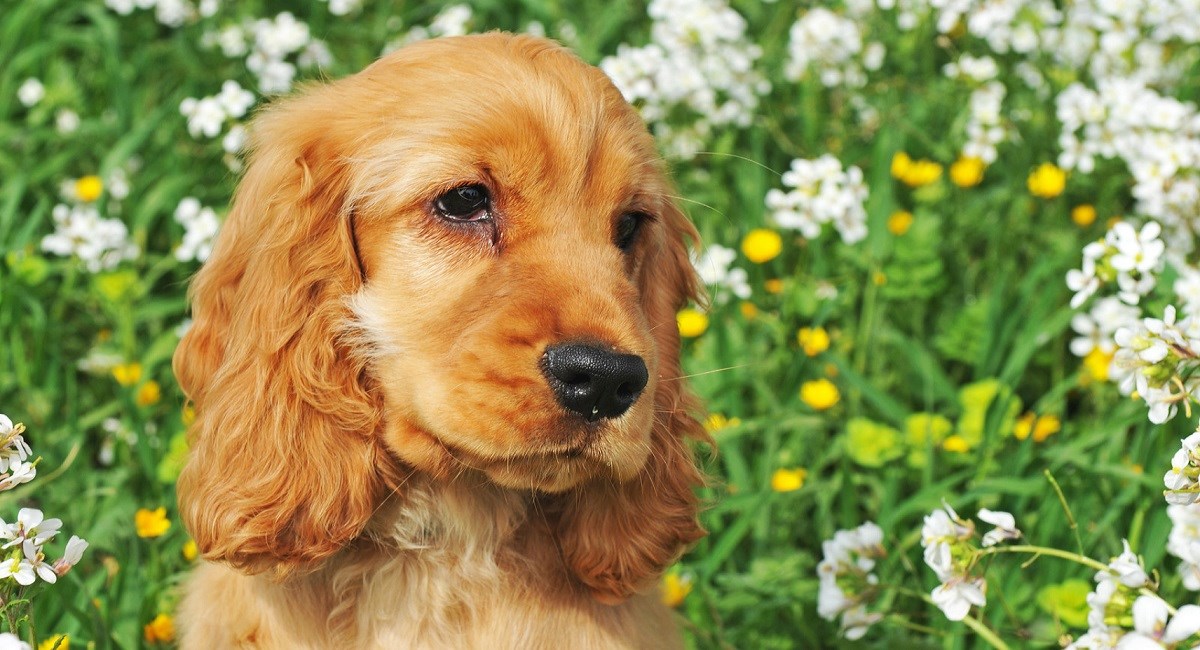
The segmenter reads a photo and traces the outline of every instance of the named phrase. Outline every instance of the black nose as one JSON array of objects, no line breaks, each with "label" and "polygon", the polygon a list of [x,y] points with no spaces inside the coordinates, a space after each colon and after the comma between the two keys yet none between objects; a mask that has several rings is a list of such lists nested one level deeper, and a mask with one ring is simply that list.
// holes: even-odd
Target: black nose
[{"label": "black nose", "polygon": [[595,346],[583,344],[562,344],[547,348],[542,360],[542,369],[559,403],[590,421],[616,417],[626,412],[636,400],[648,382],[648,370],[642,358],[635,355],[610,352]]}]

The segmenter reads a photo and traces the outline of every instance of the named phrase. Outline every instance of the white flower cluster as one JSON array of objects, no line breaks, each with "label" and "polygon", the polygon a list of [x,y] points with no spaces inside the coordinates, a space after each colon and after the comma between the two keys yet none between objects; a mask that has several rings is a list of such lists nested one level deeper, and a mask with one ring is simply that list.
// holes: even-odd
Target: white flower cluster
[{"label": "white flower cluster", "polygon": [[32,450],[23,438],[24,426],[20,424],[14,425],[6,415],[0,413],[0,491],[9,490],[17,485],[29,482],[36,476],[36,460],[30,460]]},{"label": "white flower cluster", "polygon": [[811,70],[815,71],[823,85],[830,88],[840,86],[859,89],[867,84],[866,70],[878,70],[882,63],[886,52],[882,43],[873,42],[864,48],[862,36],[857,21],[842,17],[827,9],[818,7],[805,12],[790,29],[788,46],[789,59],[785,68],[785,76],[792,80],[800,80]]},{"label": "white flower cluster", "polygon": [[1164,267],[1165,244],[1160,237],[1162,230],[1157,222],[1149,221],[1138,231],[1128,221],[1118,221],[1110,229],[1103,240],[1091,243],[1084,247],[1082,268],[1069,271],[1066,277],[1067,286],[1075,293],[1070,303],[1072,308],[1078,308],[1102,288],[1116,283],[1116,296],[1127,304],[1136,305],[1156,286],[1158,275]]},{"label": "white flower cluster", "polygon": [[1110,0],[1080,0],[1065,4],[1061,21],[1047,21],[1041,32],[1042,50],[1051,55],[1068,69],[1086,70],[1096,79],[1115,76],[1134,76],[1148,83],[1167,83],[1180,78],[1190,64],[1181,59],[1172,60],[1170,53],[1173,46],[1191,44],[1200,39],[1200,3],[1196,0],[1140,0],[1121,2]]},{"label": "white flower cluster", "polygon": [[411,43],[432,38],[451,36],[460,36],[469,33],[473,13],[470,7],[464,4],[449,5],[439,12],[430,22],[427,26],[414,26],[399,39],[388,44],[385,48],[385,53]]},{"label": "white flower cluster", "polygon": [[787,192],[773,187],[764,198],[772,218],[780,227],[798,230],[806,239],[814,239],[820,235],[824,224],[831,222],[846,244],[853,244],[865,238],[867,234],[865,203],[869,192],[863,180],[863,172],[853,165],[844,170],[840,161],[832,155],[827,154],[813,160],[797,159],[792,161],[790,170],[782,175],[782,184],[791,189]]},{"label": "white flower cluster", "polygon": [[42,239],[41,248],[50,254],[78,257],[92,274],[114,268],[123,261],[135,259],[140,253],[139,247],[130,241],[127,226],[120,220],[103,218],[95,205],[85,204],[70,206],[59,204],[53,208],[52,214],[56,230]]},{"label": "white flower cluster", "polygon": [[179,112],[187,118],[187,132],[192,134],[192,138],[216,138],[228,120],[233,123],[221,144],[228,154],[236,154],[245,142],[245,128],[235,121],[244,117],[257,100],[253,93],[243,88],[232,79],[227,79],[221,86],[221,92],[215,95],[200,98],[188,97],[179,104]]},{"label": "white flower cluster", "polygon": [[[943,502],[943,508],[935,510],[924,518],[921,536],[925,562],[935,573],[941,583],[931,593],[932,600],[951,621],[958,621],[964,619],[972,606],[984,606],[986,602],[986,582],[983,577],[972,574],[977,558],[977,551],[972,543],[976,532],[974,522],[961,519],[951,506]],[[981,509],[977,515],[979,519],[996,527],[982,537],[982,546],[986,548],[1007,540],[1020,538],[1021,533],[1016,527],[1015,518],[1008,512]]]},{"label": "white flower cluster", "polygon": [[854,529],[837,531],[832,539],[824,541],[822,545],[824,557],[817,567],[820,584],[818,596],[818,614],[826,620],[832,621],[841,615],[841,628],[843,636],[852,640],[861,638],[870,626],[882,619],[882,613],[867,613],[866,604],[871,598],[879,579],[872,573],[877,559],[885,556],[882,530],[874,522],[867,522]]},{"label": "white flower cluster", "polygon": [[1181,559],[1179,573],[1184,587],[1193,591],[1200,591],[1200,504],[1192,503],[1186,505],[1172,504],[1167,506],[1167,513],[1172,523],[1172,529],[1168,537],[1167,552]]},{"label": "white flower cluster", "polygon": [[1118,328],[1113,338],[1118,347],[1110,369],[1123,395],[1136,393],[1148,405],[1150,422],[1160,424],[1174,417],[1181,403],[1190,416],[1190,403],[1200,396],[1200,379],[1192,372],[1200,355],[1200,319],[1188,317],[1176,323],[1176,309],[1172,306],[1167,306],[1162,319],[1144,318],[1129,327]]},{"label": "white flower cluster", "polygon": [[1195,237],[1200,231],[1200,115],[1195,106],[1161,94],[1136,79],[1101,79],[1096,92],[1076,83],[1065,89],[1056,100],[1058,118],[1062,124],[1060,166],[1085,172],[1093,171],[1096,158],[1120,159],[1134,178],[1135,211],[1160,222],[1170,236],[1173,251],[1181,258],[1193,250]]},{"label": "white flower cluster", "polygon": [[1140,310],[1123,302],[1114,296],[1097,299],[1089,313],[1077,313],[1071,320],[1071,326],[1078,335],[1070,343],[1069,348],[1072,353],[1081,358],[1086,357],[1096,351],[1110,357],[1116,352],[1115,334],[1118,329],[1134,326],[1140,318]]},{"label": "white flower cluster", "polygon": [[1171,469],[1166,472],[1163,479],[1165,487],[1164,496],[1167,502],[1172,505],[1190,506],[1200,501],[1200,441],[1200,430],[1181,440],[1181,448],[1172,456]]},{"label": "white flower cluster", "polygon": [[17,635],[8,632],[0,633],[0,650],[32,650],[32,646],[20,639]]},{"label": "white flower cluster", "polygon": [[[1087,633],[1076,639],[1068,648],[1082,650],[1133,649],[1137,648],[1156,649],[1174,648],[1183,641],[1200,632],[1200,607],[1188,605],[1179,608],[1171,615],[1172,608],[1158,596],[1148,591],[1153,586],[1140,558],[1131,551],[1128,541],[1123,541],[1123,552],[1108,563],[1108,569],[1095,573],[1096,589],[1086,597],[1089,608]],[[1132,620],[1132,631],[1127,627]]]},{"label": "white flower cluster", "polygon": [[[220,49],[224,55],[230,58],[246,57],[246,66],[256,79],[260,93],[265,94],[283,93],[290,90],[299,66],[306,68],[328,66],[332,60],[328,47],[322,40],[312,38],[307,23],[297,20],[291,12],[282,12],[273,19],[264,18],[227,26],[220,30],[205,33],[202,42],[207,47]],[[289,61],[294,56],[295,62]]]},{"label": "white flower cluster", "polygon": [[743,269],[731,266],[737,255],[735,250],[716,244],[710,244],[698,259],[693,259],[693,264],[702,282],[711,289],[715,289],[714,294],[715,300],[719,303],[726,301],[730,293],[740,299],[748,299],[751,294],[747,272]]},{"label": "white flower cluster", "polygon": [[[46,562],[44,545],[58,533],[62,523],[60,519],[45,519],[43,511],[31,508],[21,508],[15,522],[9,523],[0,518],[0,550],[14,549],[0,560],[0,586],[10,579],[21,586],[31,585],[40,577],[44,582],[53,583],[79,562],[89,543],[76,536],[70,537],[63,557],[53,563]],[[0,414],[0,474],[4,475],[0,482],[0,490],[7,490],[34,479],[37,460],[29,461],[32,451],[23,438],[24,425],[14,424],[6,415]]]},{"label": "white flower cluster", "polygon": [[969,101],[970,113],[966,128],[967,140],[962,152],[963,157],[977,158],[990,165],[998,158],[997,146],[1006,139],[1007,131],[1002,122],[1001,106],[1007,91],[1005,86],[997,81],[989,81],[973,91]]},{"label": "white flower cluster", "polygon": [[216,14],[220,7],[220,0],[200,0],[197,4],[184,0],[105,0],[105,5],[110,9],[123,16],[128,16],[136,9],[149,10],[153,8],[157,22],[171,28],[179,28],[199,17],[210,17]]},{"label": "white flower cluster", "polygon": [[[620,45],[615,56],[606,57],[600,65],[629,102],[638,107],[644,119],[653,125],[656,134],[670,153],[688,159],[699,151],[714,127],[726,125],[748,126],[761,96],[770,90],[770,84],[753,66],[762,54],[761,48],[746,38],[746,20],[723,0],[651,0],[647,9],[652,21],[652,42],[642,47]],[[686,114],[687,125],[682,128],[668,126],[667,120],[681,111]]]},{"label": "white flower cluster", "polygon": [[213,243],[220,226],[220,221],[212,208],[202,206],[199,200],[194,197],[184,197],[174,211],[174,219],[186,228],[182,242],[175,252],[176,258],[182,262],[192,261],[205,262],[211,253]]}]

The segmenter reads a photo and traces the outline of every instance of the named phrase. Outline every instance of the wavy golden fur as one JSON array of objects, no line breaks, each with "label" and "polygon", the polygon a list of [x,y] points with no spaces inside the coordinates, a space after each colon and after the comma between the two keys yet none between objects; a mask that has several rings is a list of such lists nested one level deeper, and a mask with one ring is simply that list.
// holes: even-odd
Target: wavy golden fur
[{"label": "wavy golden fur", "polygon": [[[672,618],[652,589],[664,569],[701,534],[693,489],[702,482],[686,440],[705,437],[681,377],[675,312],[699,291],[686,246],[696,233],[675,204],[660,160],[642,122],[603,73],[548,40],[497,33],[426,41],[387,56],[355,76],[306,89],[267,108],[253,121],[249,167],[211,257],[191,286],[194,322],[175,355],[175,372],[198,414],[190,431],[191,455],[179,482],[180,513],[206,559],[187,585],[179,616],[183,648],[212,648],[675,647],[680,643]],[[587,341],[643,358],[650,379],[640,397],[623,415],[591,422],[559,406],[540,361],[549,345]],[[487,188],[492,200],[489,220],[465,225],[439,217],[437,197],[469,184]],[[649,215],[627,250],[613,244],[619,218],[630,213]]]}]

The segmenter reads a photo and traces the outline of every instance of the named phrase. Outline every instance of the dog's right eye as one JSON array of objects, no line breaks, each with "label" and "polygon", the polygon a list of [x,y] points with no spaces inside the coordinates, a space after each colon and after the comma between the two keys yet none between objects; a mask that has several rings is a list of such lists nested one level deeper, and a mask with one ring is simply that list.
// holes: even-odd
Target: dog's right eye
[{"label": "dog's right eye", "polygon": [[490,202],[487,188],[481,185],[468,185],[453,189],[443,194],[436,199],[434,206],[440,216],[454,221],[471,222],[483,221],[490,218]]}]

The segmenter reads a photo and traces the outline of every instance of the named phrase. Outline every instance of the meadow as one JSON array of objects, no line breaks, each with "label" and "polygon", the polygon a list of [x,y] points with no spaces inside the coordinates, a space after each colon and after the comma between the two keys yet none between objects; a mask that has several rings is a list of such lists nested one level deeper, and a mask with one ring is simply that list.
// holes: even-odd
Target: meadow
[{"label": "meadow", "polygon": [[177,589],[197,555],[176,514],[174,484],[186,453],[190,412],[171,372],[170,357],[188,322],[186,283],[206,258],[241,171],[245,126],[255,110],[302,81],[345,76],[413,40],[496,29],[547,34],[607,71],[654,131],[704,243],[694,256],[711,298],[678,313],[689,380],[705,403],[716,454],[699,450],[711,477],[703,520],[709,532],[664,578],[661,590],[694,648],[1188,648],[1200,645],[1200,440],[1192,407],[1200,391],[1200,268],[1195,264],[1200,212],[1200,3],[1196,0],[775,0],[669,0],[563,3],[556,0],[477,0],[465,4],[317,0],[0,0],[0,419],[0,633],[0,647],[103,648],[173,647]]}]

